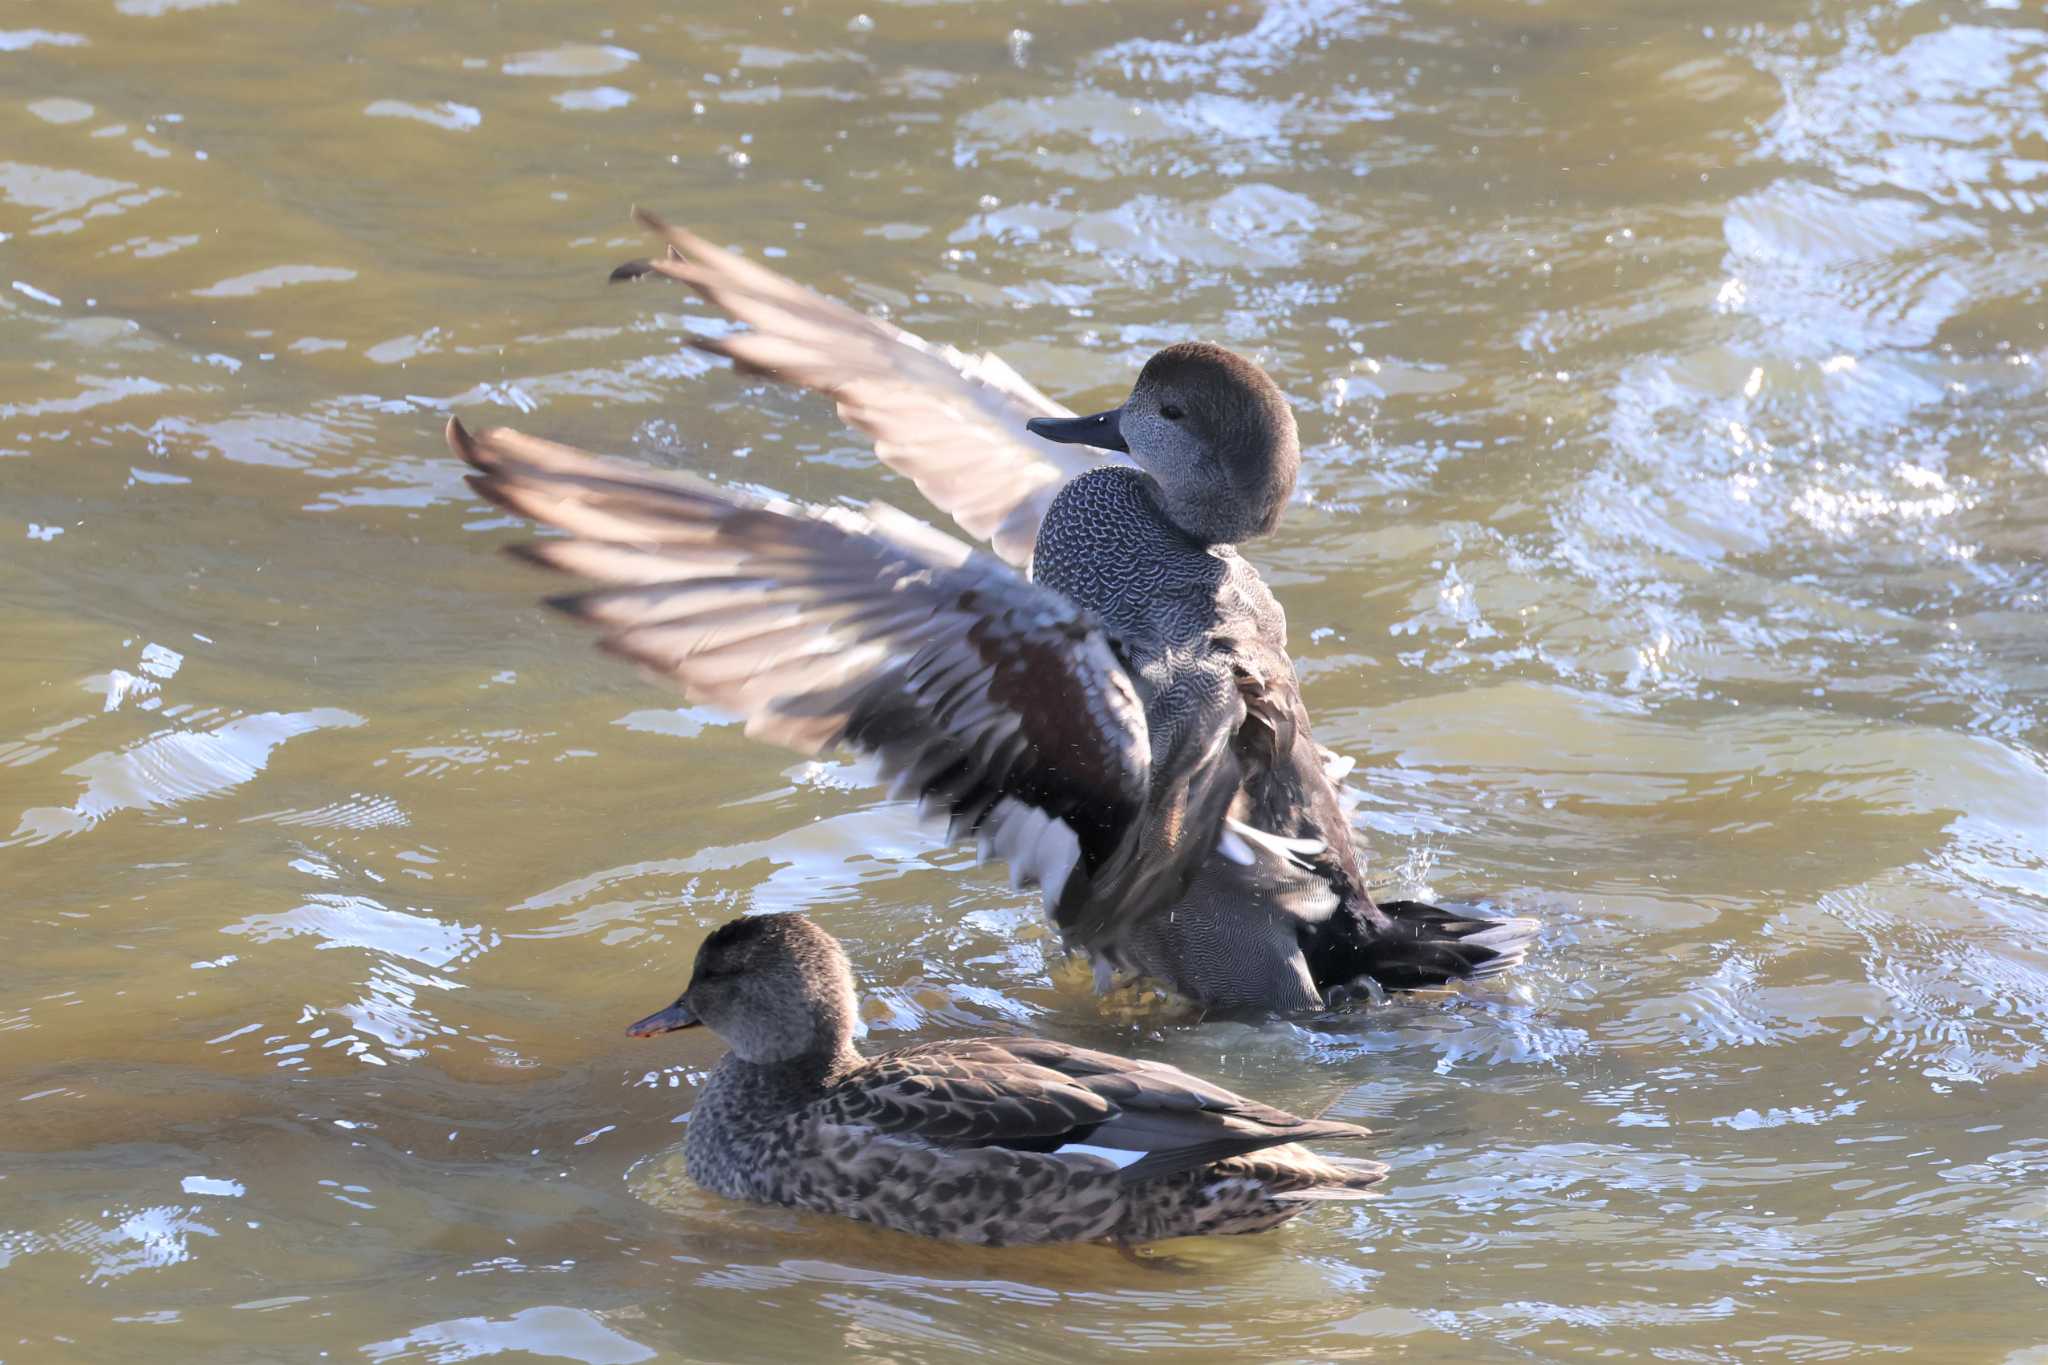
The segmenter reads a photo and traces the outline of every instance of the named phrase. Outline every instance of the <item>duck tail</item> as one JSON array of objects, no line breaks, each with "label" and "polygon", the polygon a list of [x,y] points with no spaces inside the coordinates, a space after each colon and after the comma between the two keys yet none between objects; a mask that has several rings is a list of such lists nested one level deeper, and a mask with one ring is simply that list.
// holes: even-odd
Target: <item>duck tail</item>
[{"label": "duck tail", "polygon": [[1388,990],[1418,989],[1461,980],[1484,980],[1521,966],[1541,927],[1536,919],[1521,917],[1495,919],[1415,901],[1389,901],[1376,906],[1386,925],[1375,933],[1361,924],[1360,938],[1340,973],[1332,973],[1332,985],[1366,978]]},{"label": "duck tail", "polygon": [[1274,1193],[1272,1197],[1281,1202],[1333,1201],[1353,1201],[1374,1197],[1374,1187],[1385,1178],[1389,1168],[1383,1163],[1365,1158],[1330,1157],[1318,1154],[1315,1160],[1314,1183],[1301,1188]]}]

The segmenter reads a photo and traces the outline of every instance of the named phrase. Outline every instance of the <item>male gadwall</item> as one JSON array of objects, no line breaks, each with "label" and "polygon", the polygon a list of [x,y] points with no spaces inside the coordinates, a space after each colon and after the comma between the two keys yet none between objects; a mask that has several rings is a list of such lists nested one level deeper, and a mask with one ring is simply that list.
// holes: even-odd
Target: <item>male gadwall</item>
[{"label": "male gadwall", "polygon": [[1351,1123],[1304,1118],[1257,1103],[1171,1067],[1029,1038],[990,1037],[922,1044],[864,1059],[853,1047],[856,991],[846,958],[836,940],[799,913],[745,917],[720,926],[699,948],[689,986],[673,1004],[629,1027],[643,1037],[704,1024],[731,1047],[712,1071],[687,1127],[684,1158],[693,1181],[723,1196],[846,1216],[929,1237],[988,1245],[1109,1240],[1127,1245],[1174,1237],[1258,1232],[1284,1222],[1315,1201],[1360,1199],[1386,1172],[1378,1161],[1320,1156],[1295,1143],[1365,1139],[1370,1131]]},{"label": "male gadwall", "polygon": [[482,472],[471,481],[493,501],[577,536],[528,548],[529,558],[617,585],[555,603],[610,628],[604,647],[673,675],[693,695],[747,716],[749,732],[811,753],[836,742],[879,755],[895,786],[1037,887],[1066,942],[1091,954],[1101,982],[1118,969],[1153,978],[1206,1007],[1300,1010],[1376,984],[1400,989],[1495,975],[1521,962],[1537,925],[1531,919],[1487,919],[1408,901],[1374,904],[1328,753],[1313,741],[1277,601],[1231,542],[1272,530],[1293,490],[1300,453],[1286,399],[1258,366],[1213,344],[1172,345],[1150,359],[1121,408],[1082,419],[1044,397],[993,356],[965,357],[823,298],[739,256],[643,215],[668,241],[667,257],[620,267],[614,277],[665,274],[753,327],[693,343],[748,368],[818,389],[970,534],[987,538],[1006,565],[890,508],[812,510],[749,500],[499,429],[473,437],[451,422],[450,446]]}]

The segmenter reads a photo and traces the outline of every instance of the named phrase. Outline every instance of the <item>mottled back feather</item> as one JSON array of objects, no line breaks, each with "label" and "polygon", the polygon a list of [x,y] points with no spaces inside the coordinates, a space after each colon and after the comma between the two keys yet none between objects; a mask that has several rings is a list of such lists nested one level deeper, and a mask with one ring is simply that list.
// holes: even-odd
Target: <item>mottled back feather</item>
[{"label": "mottled back feather", "polygon": [[1147,1063],[1039,1039],[980,1038],[922,1045],[878,1056],[819,1098],[820,1113],[827,1122],[865,1125],[893,1135],[919,1138],[943,1146],[1002,1146],[1040,1151],[1067,1141],[1145,1154],[1119,1172],[1126,1183],[1155,1179],[1258,1150],[1298,1141],[1363,1139],[1370,1132],[1352,1123],[1307,1119],[1253,1101],[1162,1063]]}]

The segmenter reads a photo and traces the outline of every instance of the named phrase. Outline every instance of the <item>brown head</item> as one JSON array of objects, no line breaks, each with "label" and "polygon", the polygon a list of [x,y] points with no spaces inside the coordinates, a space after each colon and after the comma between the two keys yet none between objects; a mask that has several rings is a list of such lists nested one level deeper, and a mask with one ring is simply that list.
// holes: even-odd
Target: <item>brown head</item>
[{"label": "brown head", "polygon": [[632,1024],[627,1033],[642,1038],[702,1024],[719,1034],[743,1060],[766,1064],[807,1056],[833,1057],[850,1047],[855,1024],[855,988],[847,958],[835,939],[802,914],[746,916],[721,925],[699,947],[689,985],[672,1005]]}]

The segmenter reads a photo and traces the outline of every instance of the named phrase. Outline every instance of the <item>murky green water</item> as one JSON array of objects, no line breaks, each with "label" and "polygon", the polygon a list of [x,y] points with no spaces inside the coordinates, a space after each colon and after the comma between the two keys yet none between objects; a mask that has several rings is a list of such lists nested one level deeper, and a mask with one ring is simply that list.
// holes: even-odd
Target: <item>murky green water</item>
[{"label": "murky green water", "polygon": [[[73,0],[0,18],[0,707],[0,1360],[708,1360],[1201,1357],[1810,1359],[1919,1347],[1930,1360],[2039,1360],[2048,1330],[2048,11],[2039,3],[1271,2],[1193,18],[1178,4],[818,4],[692,18],[682,5],[268,5],[249,0]],[[1076,969],[1048,964],[1029,901],[940,847],[845,765],[792,763],[605,661],[535,604],[544,582],[494,553],[519,533],[467,495],[436,431],[450,409],[816,499],[881,495],[916,504],[814,400],[750,383],[676,346],[705,311],[677,291],[604,288],[639,201],[941,340],[991,348],[1077,407],[1109,400],[1154,346],[1207,336],[1259,354],[1295,398],[1309,451],[1301,504],[1255,556],[1286,601],[1320,737],[1355,758],[1381,866],[1435,891],[1544,917],[1545,946],[1512,986],[1261,1028],[1102,1008]],[[696,1195],[669,1154],[715,1040],[627,1041],[622,1024],[669,997],[703,929],[742,909],[806,907],[846,940],[866,980],[870,1045],[1019,1026],[1180,1062],[1274,1101],[1370,1121],[1394,1170],[1384,1200],[1141,1268],[1103,1250],[969,1252]]]}]

